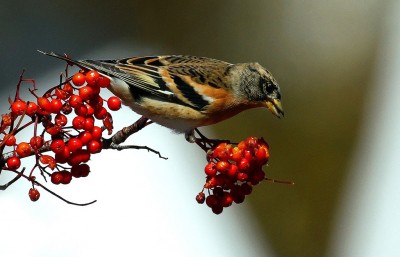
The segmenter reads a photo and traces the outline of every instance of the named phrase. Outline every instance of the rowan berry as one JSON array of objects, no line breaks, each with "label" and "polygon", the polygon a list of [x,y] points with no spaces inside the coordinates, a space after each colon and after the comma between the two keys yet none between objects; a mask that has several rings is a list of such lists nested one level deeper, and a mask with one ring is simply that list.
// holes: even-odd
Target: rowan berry
[{"label": "rowan berry", "polygon": [[38,190],[35,188],[31,188],[30,190],[29,188],[29,192],[28,194],[31,200],[32,201],[36,201],[40,198],[40,194]]},{"label": "rowan berry", "polygon": [[109,86],[110,84],[110,79],[108,77],[100,76],[97,81],[97,85],[102,88],[105,88]]},{"label": "rowan berry", "polygon": [[101,142],[94,140],[92,140],[88,143],[87,148],[89,151],[89,152],[93,154],[101,152],[102,148],[102,146]]},{"label": "rowan berry", "polygon": [[8,158],[6,162],[7,163],[7,167],[11,170],[16,170],[20,167],[21,163],[20,158],[19,158],[15,156]]},{"label": "rowan berry", "polygon": [[35,136],[30,139],[30,143],[29,144],[31,145],[32,149],[36,149],[34,150],[40,149],[43,145],[43,137],[39,136]]},{"label": "rowan berry", "polygon": [[84,85],[85,81],[86,81],[85,79],[85,75],[84,75],[81,73],[77,73],[72,77],[72,81],[75,86],[79,87],[83,85]]},{"label": "rowan berry", "polygon": [[52,112],[52,106],[50,100],[45,97],[39,97],[37,100],[39,107],[43,109],[44,111],[48,112]]},{"label": "rowan berry", "polygon": [[82,149],[83,145],[81,140],[78,138],[70,138],[68,141],[67,145],[71,153],[72,153],[78,150]]},{"label": "rowan berry", "polygon": [[18,144],[16,148],[16,152],[21,158],[26,157],[30,155],[32,151],[31,147],[28,143],[24,142],[22,142]]},{"label": "rowan berry", "polygon": [[65,126],[67,124],[68,120],[66,116],[60,113],[58,113],[55,117],[54,121],[56,125],[63,126]]},{"label": "rowan berry", "polygon": [[8,134],[4,136],[4,139],[8,137],[9,138],[5,141],[5,145],[10,146],[12,146],[16,144],[16,139],[14,135],[12,135]]},{"label": "rowan berry", "polygon": [[69,99],[69,105],[73,108],[78,108],[82,106],[83,102],[82,98],[80,96],[76,95],[72,95]]},{"label": "rowan berry", "polygon": [[113,111],[116,111],[120,109],[121,107],[121,101],[118,97],[114,96],[113,96],[111,97],[107,100],[107,102],[108,108]]},{"label": "rowan berry", "polygon": [[61,100],[59,99],[54,99],[50,102],[51,106],[51,112],[54,113],[59,113],[63,107],[63,104]]},{"label": "rowan berry", "polygon": [[95,93],[92,87],[88,86],[84,86],[79,89],[79,95],[82,99],[82,100],[86,101],[92,98],[95,94]]},{"label": "rowan berry", "polygon": [[59,154],[57,153],[62,153],[64,151],[65,145],[64,141],[61,139],[56,139],[52,141],[50,145],[50,148],[54,153]]},{"label": "rowan berry", "polygon": [[81,116],[77,116],[73,119],[72,124],[73,128],[78,129],[76,130],[80,130],[84,128],[85,124],[85,118]]},{"label": "rowan berry", "polygon": [[60,184],[63,179],[63,175],[59,172],[53,172],[51,175],[51,181],[52,183],[57,185]]},{"label": "rowan berry", "polygon": [[11,106],[11,110],[13,115],[16,116],[22,115],[24,113],[27,106],[25,101],[20,100],[16,100]]},{"label": "rowan berry", "polygon": [[36,113],[38,109],[38,105],[37,104],[33,102],[29,102],[27,106],[26,113],[28,116],[32,116]]},{"label": "rowan berry", "polygon": [[87,71],[85,78],[88,85],[95,85],[97,81],[100,77],[100,75],[97,71],[93,70],[92,70],[88,72]]}]

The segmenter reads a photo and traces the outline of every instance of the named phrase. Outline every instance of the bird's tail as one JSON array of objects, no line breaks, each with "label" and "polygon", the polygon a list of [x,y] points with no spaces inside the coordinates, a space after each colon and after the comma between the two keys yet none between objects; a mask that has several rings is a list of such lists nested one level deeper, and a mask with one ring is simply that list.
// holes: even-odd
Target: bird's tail
[{"label": "bird's tail", "polygon": [[86,70],[90,67],[88,67],[84,65],[79,61],[71,59],[66,55],[63,55],[52,52],[46,52],[39,50],[37,50],[39,53],[53,57],[66,61],[69,65],[73,65],[74,64],[78,66],[82,69]]}]

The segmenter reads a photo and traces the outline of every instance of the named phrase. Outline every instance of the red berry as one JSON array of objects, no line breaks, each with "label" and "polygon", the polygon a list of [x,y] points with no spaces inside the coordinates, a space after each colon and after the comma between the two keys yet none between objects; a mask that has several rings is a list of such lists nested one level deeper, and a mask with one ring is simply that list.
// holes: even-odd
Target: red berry
[{"label": "red berry", "polygon": [[19,158],[15,156],[8,158],[6,163],[7,163],[8,168],[11,170],[16,170],[20,167],[21,163],[20,158]]},{"label": "red berry", "polygon": [[83,102],[82,98],[80,96],[76,95],[72,95],[69,100],[69,103],[72,108],[78,108],[82,106]]},{"label": "red berry", "polygon": [[213,213],[218,215],[222,213],[223,209],[223,206],[221,204],[217,204],[219,205],[216,205],[211,208]]},{"label": "red berry", "polygon": [[91,131],[91,135],[92,133],[93,140],[95,140],[99,141],[102,137],[102,129],[100,127],[96,126],[95,125]]},{"label": "red berry", "polygon": [[73,92],[73,88],[71,84],[70,83],[66,83],[63,87],[62,89],[65,93],[66,92],[68,98]]},{"label": "red berry", "polygon": [[217,171],[225,174],[226,173],[227,173],[230,167],[230,164],[226,161],[218,161],[216,165],[216,169]]},{"label": "red berry", "polygon": [[52,141],[50,145],[50,148],[54,153],[59,154],[57,153],[62,153],[64,151],[65,145],[64,141],[60,139],[56,139]]},{"label": "red berry", "polygon": [[38,108],[37,104],[33,102],[29,102],[26,110],[26,114],[29,116],[31,116],[35,114],[37,112]]},{"label": "red berry", "polygon": [[92,134],[88,131],[85,131],[81,132],[78,136],[78,137],[81,141],[83,145],[86,145],[93,139]]},{"label": "red berry", "polygon": [[244,195],[248,195],[251,194],[252,190],[252,186],[247,183],[243,183],[240,187],[240,192],[244,194]]},{"label": "red berry", "polygon": [[63,175],[59,172],[53,172],[51,175],[51,181],[52,183],[57,185],[60,184],[63,179]]},{"label": "red berry", "polygon": [[85,105],[85,106],[87,109],[87,114],[85,115],[89,116],[93,115],[95,110],[94,109],[93,107],[88,104]]},{"label": "red berry", "polygon": [[235,147],[232,149],[231,158],[229,158],[233,161],[237,162],[237,163],[241,160],[243,152],[243,150],[237,147]]},{"label": "red berry", "polygon": [[263,165],[267,163],[268,161],[269,155],[268,148],[265,147],[261,147],[257,149],[255,153],[255,158],[258,164]]},{"label": "red berry", "polygon": [[226,174],[230,177],[233,178],[235,178],[238,172],[238,166],[234,164],[231,164]]},{"label": "red berry", "polygon": [[237,172],[237,179],[240,181],[246,181],[248,178],[248,174],[247,174],[243,172],[239,172],[238,174]]},{"label": "red berry", "polygon": [[24,157],[26,157],[30,155],[32,150],[30,145],[29,144],[25,142],[22,142],[17,145],[16,152],[19,156],[23,158]]},{"label": "red berry", "polygon": [[216,175],[217,171],[214,163],[210,162],[205,166],[205,171],[206,175],[212,177]]},{"label": "red berry", "polygon": [[58,125],[54,125],[47,127],[46,130],[47,133],[53,136],[57,135],[60,131],[61,131],[62,127]]},{"label": "red berry", "polygon": [[54,113],[59,113],[63,107],[63,103],[62,102],[60,99],[53,99],[51,102],[51,112]]},{"label": "red berry", "polygon": [[93,97],[89,100],[88,99],[88,103],[95,111],[100,109],[104,106],[103,105],[104,100],[98,95],[97,95]]},{"label": "red berry", "polygon": [[246,141],[242,141],[236,146],[241,150],[245,150],[247,147],[247,146],[245,142]]},{"label": "red berry", "polygon": [[79,89],[79,95],[82,99],[82,100],[86,101],[92,98],[95,94],[93,88],[89,86],[84,86]]},{"label": "red berry", "polygon": [[113,96],[111,97],[107,100],[107,102],[108,108],[113,111],[116,111],[120,109],[121,107],[121,101],[118,97],[114,96]]},{"label": "red berry", "polygon": [[28,194],[31,200],[32,201],[36,201],[40,198],[40,194],[38,190],[35,188],[31,188],[30,190],[29,188],[29,192]]},{"label": "red berry", "polygon": [[250,137],[246,139],[245,142],[245,143],[248,148],[252,148],[256,147],[258,143],[258,139],[255,137]]},{"label": "red berry", "polygon": [[196,200],[199,204],[203,204],[205,201],[205,194],[202,192],[201,192],[196,196]]},{"label": "red berry", "polygon": [[97,81],[97,85],[102,88],[105,88],[109,86],[110,84],[110,79],[108,77],[100,76]]},{"label": "red berry", "polygon": [[100,89],[100,87],[96,85],[91,85],[93,86],[90,86],[93,90],[94,95],[96,96],[100,94],[101,87]]},{"label": "red berry", "polygon": [[87,131],[91,131],[93,129],[94,125],[94,121],[93,117],[89,117],[85,119],[84,125],[83,129]]},{"label": "red berry", "polygon": [[63,106],[62,111],[61,109],[62,113],[63,113],[67,115],[71,113],[72,112],[72,108],[69,103],[70,102],[66,102]]},{"label": "red berry", "polygon": [[52,106],[50,101],[45,97],[39,97],[37,100],[38,104],[43,110],[48,112],[52,112]]},{"label": "red berry", "polygon": [[4,136],[4,139],[8,137],[9,138],[5,141],[5,145],[10,146],[12,146],[16,144],[16,139],[14,135],[6,134],[8,135]]},{"label": "red berry", "polygon": [[76,116],[73,120],[72,123],[73,127],[78,130],[80,130],[84,128],[85,122],[86,119],[84,117],[80,116]]},{"label": "red berry", "polygon": [[32,148],[36,150],[41,148],[43,145],[43,138],[40,136],[35,136],[30,139],[30,144]]},{"label": "red berry", "polygon": [[94,140],[93,140],[88,143],[87,148],[89,151],[89,152],[93,154],[101,152],[102,148],[102,146],[101,142]]},{"label": "red berry", "polygon": [[94,117],[95,115],[96,119],[102,120],[106,118],[108,113],[106,109],[103,107],[101,108],[96,110],[95,108],[95,110]]},{"label": "red berry", "polygon": [[214,149],[213,153],[213,157],[216,158],[217,158],[222,161],[226,161],[229,159],[232,152],[232,145],[230,144],[225,143],[221,143]]},{"label": "red berry", "polygon": [[246,172],[250,170],[250,163],[248,159],[244,158],[242,158],[239,163],[238,166],[239,170],[242,172]]},{"label": "red berry", "polygon": [[75,108],[75,114],[79,116],[86,116],[88,113],[88,108],[84,105],[80,106],[79,108]]},{"label": "red berry", "polygon": [[58,164],[59,163],[65,163],[67,162],[70,155],[70,151],[68,147],[66,145],[63,150],[63,151],[60,152],[55,154],[55,157],[54,157]]},{"label": "red berry", "polygon": [[61,171],[60,173],[62,177],[61,183],[64,184],[69,184],[71,182],[72,178],[72,174],[69,172],[65,170]]},{"label": "red berry", "polygon": [[100,77],[100,75],[97,71],[93,70],[92,70],[88,72],[87,71],[85,78],[86,78],[86,82],[90,85],[95,85],[97,81]]},{"label": "red berry", "polygon": [[83,145],[80,139],[76,138],[72,138],[68,141],[67,145],[71,153],[72,153],[78,150],[82,149]]},{"label": "red berry", "polygon": [[211,209],[214,205],[215,206],[219,204],[218,198],[214,195],[209,195],[210,196],[207,196],[206,201],[207,207],[208,205]]},{"label": "red berry", "polygon": [[245,195],[243,194],[235,194],[231,195],[233,196],[233,201],[238,204],[242,203],[245,199]]},{"label": "red berry", "polygon": [[265,179],[265,172],[260,168],[261,169],[257,170],[252,174],[251,178],[250,182],[251,180],[252,185],[256,185],[260,182]]},{"label": "red berry", "polygon": [[85,82],[85,76],[81,73],[77,73],[72,77],[72,81],[74,85],[78,87],[82,86]]},{"label": "red berry", "polygon": [[58,100],[59,99],[64,100],[68,98],[68,94],[65,90],[58,88],[55,89],[55,94]]},{"label": "red berry", "polygon": [[233,202],[233,198],[231,194],[226,192],[225,191],[222,197],[221,202],[221,203],[223,207],[227,207],[231,206]]},{"label": "red berry", "polygon": [[66,116],[60,113],[59,113],[55,116],[55,120],[54,120],[56,125],[63,126],[65,126],[67,124],[68,120]]},{"label": "red berry", "polygon": [[89,165],[85,164],[81,164],[79,165],[75,165],[71,167],[71,174],[72,176],[77,178],[81,177],[85,177],[89,174],[90,170],[90,169]]},{"label": "red berry", "polygon": [[18,100],[11,105],[11,110],[13,115],[16,116],[22,115],[24,113],[27,106],[25,102],[26,101]]},{"label": "red berry", "polygon": [[253,161],[254,160],[253,151],[255,149],[246,149],[245,151],[244,149],[243,156],[243,157],[249,161],[249,163]]},{"label": "red berry", "polygon": [[90,154],[88,150],[81,149],[76,151],[71,154],[68,160],[68,164],[71,166],[77,165],[81,163],[83,163],[89,161],[90,157]]}]

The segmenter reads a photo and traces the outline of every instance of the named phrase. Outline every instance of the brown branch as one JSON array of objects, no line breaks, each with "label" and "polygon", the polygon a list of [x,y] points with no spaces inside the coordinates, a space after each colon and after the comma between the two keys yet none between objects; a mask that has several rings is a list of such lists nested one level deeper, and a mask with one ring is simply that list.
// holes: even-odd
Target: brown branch
[{"label": "brown branch", "polygon": [[0,190],[6,190],[6,189],[20,178],[22,177],[22,173],[26,170],[25,169],[24,167],[21,172],[17,174],[18,175],[11,180],[5,184],[4,185],[0,185]]},{"label": "brown branch", "polygon": [[161,158],[164,159],[169,159],[167,158],[162,156],[159,151],[157,151],[147,146],[125,145],[119,145],[124,142],[125,142],[128,137],[135,133],[136,133],[153,122],[143,116],[131,125],[123,128],[117,132],[111,137],[107,139],[103,139],[103,149],[111,149],[121,151],[121,150],[130,149],[143,149],[156,154]]}]

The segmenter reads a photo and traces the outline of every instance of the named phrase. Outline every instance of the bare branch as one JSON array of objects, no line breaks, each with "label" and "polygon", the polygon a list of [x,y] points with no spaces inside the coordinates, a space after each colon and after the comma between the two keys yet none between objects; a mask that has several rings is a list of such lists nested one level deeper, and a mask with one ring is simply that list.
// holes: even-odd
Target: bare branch
[{"label": "bare branch", "polygon": [[4,185],[0,185],[0,190],[6,190],[6,189],[20,178],[21,178],[22,175],[25,170],[25,168],[23,168],[21,172],[17,174],[18,175],[11,180],[5,184]]}]

